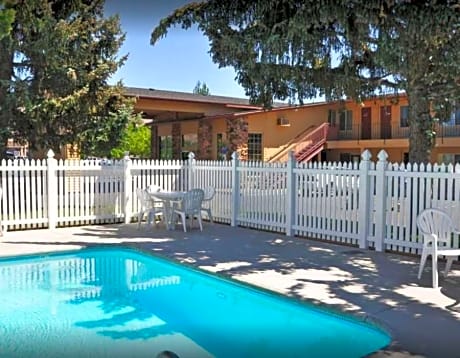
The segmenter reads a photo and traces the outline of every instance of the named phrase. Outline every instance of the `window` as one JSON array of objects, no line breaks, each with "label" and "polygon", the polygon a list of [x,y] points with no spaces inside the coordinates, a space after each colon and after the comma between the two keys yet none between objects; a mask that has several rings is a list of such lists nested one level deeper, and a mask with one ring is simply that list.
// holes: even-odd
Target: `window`
[{"label": "window", "polygon": [[350,162],[351,158],[351,153],[340,153],[339,160],[341,162]]},{"label": "window", "polygon": [[456,106],[451,115],[452,118],[455,123],[455,125],[460,125],[460,106]]},{"label": "window", "polygon": [[407,106],[401,106],[400,109],[400,126],[401,128],[410,126],[409,125],[409,107]]},{"label": "window", "polygon": [[160,141],[160,159],[172,159],[172,137],[170,136],[161,136],[159,137]]},{"label": "window", "polygon": [[443,163],[446,164],[454,164],[460,163],[460,154],[446,153],[444,154],[440,154],[438,158],[439,165]]},{"label": "window", "polygon": [[182,151],[187,152],[192,152],[196,153],[196,152],[198,148],[198,138],[196,133],[192,134],[188,134],[182,135]]},{"label": "window", "polygon": [[351,130],[352,128],[352,111],[350,110],[343,110],[339,112],[339,129],[342,130]]},{"label": "window", "polygon": [[351,159],[350,161],[354,163],[360,163],[361,157],[360,155],[352,154],[350,158]]},{"label": "window", "polygon": [[225,160],[227,155],[228,149],[224,141],[224,134],[222,133],[217,133],[216,140],[216,146],[217,160]]},{"label": "window", "polygon": [[334,110],[329,110],[328,113],[328,122],[331,127],[336,126],[336,111]]},{"label": "window", "polygon": [[258,133],[249,133],[248,136],[248,160],[261,160],[263,159],[262,140],[262,134]]},{"label": "window", "polygon": [[403,155],[403,160],[404,164],[408,164],[409,162],[409,154],[408,152],[404,152]]},{"label": "window", "polygon": [[450,117],[443,123],[446,125],[460,125],[460,106],[454,106],[454,107],[451,113],[450,112]]}]

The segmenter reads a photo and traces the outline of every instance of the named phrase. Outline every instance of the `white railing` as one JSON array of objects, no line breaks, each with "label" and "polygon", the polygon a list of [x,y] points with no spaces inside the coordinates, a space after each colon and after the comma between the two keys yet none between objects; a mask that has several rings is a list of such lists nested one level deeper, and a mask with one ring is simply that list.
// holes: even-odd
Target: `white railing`
[{"label": "white railing", "polygon": [[[167,190],[185,190],[197,187],[212,186],[217,190],[211,205],[214,220],[218,222],[285,233],[290,236],[310,237],[322,240],[350,244],[364,248],[371,247],[378,251],[391,250],[417,254],[422,244],[415,223],[417,214],[426,207],[437,207],[448,211],[456,222],[460,222],[460,165],[409,165],[387,163],[387,153],[380,151],[377,162],[371,162],[370,151],[364,151],[360,163],[296,163],[292,151],[286,163],[241,162],[235,152],[231,161],[196,161],[192,153],[188,161],[132,160],[128,158],[106,165],[88,161],[56,161],[51,151],[48,159],[26,162],[1,161],[0,182],[3,192],[0,208],[2,223],[9,230],[48,228],[105,223],[128,223],[135,219],[139,204],[135,194],[136,188],[156,184]],[[458,237],[453,244],[459,247]]]}]

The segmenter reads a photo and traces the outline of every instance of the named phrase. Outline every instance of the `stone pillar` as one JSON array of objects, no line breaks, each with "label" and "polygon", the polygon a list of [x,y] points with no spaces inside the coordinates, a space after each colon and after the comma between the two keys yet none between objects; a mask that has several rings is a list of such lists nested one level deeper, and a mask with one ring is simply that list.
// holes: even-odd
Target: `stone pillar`
[{"label": "stone pillar", "polygon": [[206,160],[212,160],[212,138],[213,134],[211,121],[207,119],[200,119],[198,123],[198,152],[197,159]]},{"label": "stone pillar", "polygon": [[229,150],[228,153],[237,152],[241,160],[248,160],[248,148],[247,144],[248,140],[248,125],[247,121],[245,117],[230,117],[226,119],[227,125],[227,137]]},{"label": "stone pillar", "polygon": [[151,147],[151,159],[159,159],[160,157],[160,141],[158,135],[158,126],[156,125],[152,125],[150,126],[151,134],[151,139],[150,143]]},{"label": "stone pillar", "polygon": [[181,124],[180,122],[176,122],[172,124],[172,153],[173,159],[181,159],[182,147],[182,141]]}]

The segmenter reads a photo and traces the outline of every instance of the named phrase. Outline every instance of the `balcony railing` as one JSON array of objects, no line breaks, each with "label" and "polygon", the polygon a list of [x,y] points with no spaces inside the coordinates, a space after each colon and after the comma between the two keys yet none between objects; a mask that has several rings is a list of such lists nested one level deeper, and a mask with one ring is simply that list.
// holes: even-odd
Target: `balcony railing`
[{"label": "balcony railing", "polygon": [[[409,127],[402,127],[391,125],[387,125],[383,126],[379,124],[370,126],[364,126],[360,124],[357,124],[347,129],[341,129],[337,126],[330,126],[328,134],[328,140],[375,140],[400,139],[409,138]],[[460,137],[460,125],[456,125],[436,124],[434,128],[437,138],[452,137]]]}]

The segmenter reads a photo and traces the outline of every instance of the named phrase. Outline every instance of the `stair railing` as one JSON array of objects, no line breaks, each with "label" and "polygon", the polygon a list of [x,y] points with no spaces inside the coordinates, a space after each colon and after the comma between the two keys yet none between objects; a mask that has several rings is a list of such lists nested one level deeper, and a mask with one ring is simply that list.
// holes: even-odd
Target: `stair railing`
[{"label": "stair railing", "polygon": [[293,150],[296,157],[302,150],[312,145],[316,147],[316,143],[321,142],[320,145],[325,143],[327,136],[327,131],[329,127],[329,123],[324,123],[317,127],[312,130],[310,130],[301,137],[299,137],[290,145],[286,147],[280,152],[276,155],[272,157],[269,161],[272,162],[276,161],[283,162],[287,161],[289,151]]},{"label": "stair railing", "polygon": [[322,147],[326,142],[328,133],[329,125],[328,123],[324,123],[318,127],[310,133],[310,143],[298,150],[297,149],[298,147],[295,148],[294,151],[297,161],[301,162],[302,161],[307,161],[311,159]]},{"label": "stair railing", "polygon": [[288,157],[288,154],[298,142],[304,139],[316,126],[312,125],[296,135],[296,136],[283,145],[283,147],[277,152],[268,159],[268,162],[279,162],[286,161]]}]

